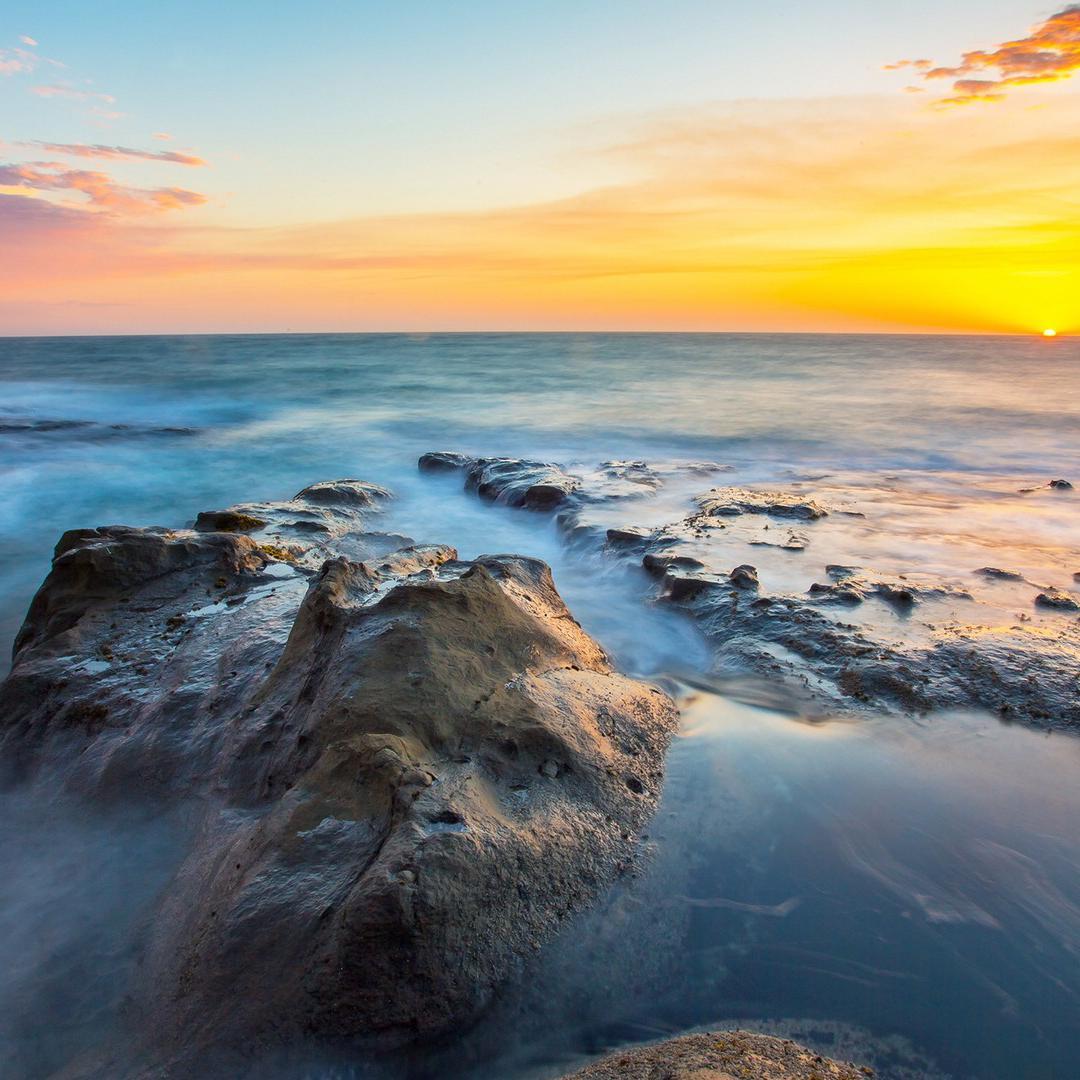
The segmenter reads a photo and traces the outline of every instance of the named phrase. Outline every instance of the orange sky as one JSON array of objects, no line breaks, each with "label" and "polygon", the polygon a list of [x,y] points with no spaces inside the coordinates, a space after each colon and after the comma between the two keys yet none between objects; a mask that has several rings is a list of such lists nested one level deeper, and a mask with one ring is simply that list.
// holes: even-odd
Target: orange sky
[{"label": "orange sky", "polygon": [[[305,210],[311,224],[238,223],[237,196],[179,187],[126,188],[101,168],[118,160],[154,170],[159,160],[204,182],[203,159],[160,143],[150,151],[103,145],[49,144],[47,153],[81,160],[0,174],[3,231],[10,256],[0,263],[0,332],[454,329],[930,330],[1023,333],[1080,329],[1080,96],[1071,87],[1037,86],[999,95],[972,88],[964,107],[942,107],[929,61],[919,61],[913,93],[730,102],[607,116],[575,133],[572,157],[607,182],[583,185],[578,195],[485,209],[322,216],[317,198]],[[962,66],[950,69],[960,82],[971,82]]]}]

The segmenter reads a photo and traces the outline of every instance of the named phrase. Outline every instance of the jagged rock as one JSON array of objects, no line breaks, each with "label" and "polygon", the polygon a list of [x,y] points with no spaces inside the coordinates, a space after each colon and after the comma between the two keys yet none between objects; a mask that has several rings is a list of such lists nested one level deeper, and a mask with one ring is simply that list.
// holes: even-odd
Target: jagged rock
[{"label": "jagged rock", "polygon": [[392,495],[387,489],[364,481],[344,479],[309,485],[288,501],[238,504],[223,510],[205,511],[197,516],[194,527],[200,531],[247,532],[270,557],[315,571],[326,558],[342,553],[356,559],[364,559],[379,551],[387,551],[411,543],[408,537],[370,531],[367,527],[372,515],[379,513]]},{"label": "jagged rock", "polygon": [[874,1074],[871,1069],[829,1059],[787,1039],[739,1030],[714,1032],[684,1036],[659,1043],[615,1051],[598,1062],[567,1076],[563,1080],[733,1080],[737,1077],[751,1077],[755,1080],[866,1080]]},{"label": "jagged rock", "polygon": [[557,930],[563,918],[592,904],[630,860],[660,792],[664,751],[678,716],[664,692],[619,675],[566,610],[543,563],[510,555],[459,562],[452,548],[429,546],[375,553],[367,560],[329,558],[315,576],[271,559],[252,538],[232,533],[111,528],[66,533],[20,637],[11,674],[0,687],[0,751],[8,781],[48,782],[94,802],[118,802],[147,793],[161,800],[193,799],[200,812],[191,846],[148,926],[149,941],[132,995],[130,1051],[140,1068],[163,1066],[187,1075],[212,1047],[259,1044],[302,1034],[362,1036],[388,1046],[438,1034],[474,1018],[501,984]]},{"label": "jagged rock", "polygon": [[871,629],[842,622],[815,609],[822,596],[854,604],[873,594],[904,611],[921,595],[966,596],[940,587],[896,586],[854,578],[813,586],[809,596],[766,595],[737,588],[732,581],[713,575],[672,569],[662,578],[660,596],[687,609],[716,649],[717,670],[750,670],[801,685],[833,709],[864,705],[920,712],[946,708],[985,708],[1014,719],[1055,726],[1080,725],[1080,629],[1075,625],[1061,626],[1053,638],[1024,626],[987,628],[948,625],[931,629],[929,642],[884,638]]}]

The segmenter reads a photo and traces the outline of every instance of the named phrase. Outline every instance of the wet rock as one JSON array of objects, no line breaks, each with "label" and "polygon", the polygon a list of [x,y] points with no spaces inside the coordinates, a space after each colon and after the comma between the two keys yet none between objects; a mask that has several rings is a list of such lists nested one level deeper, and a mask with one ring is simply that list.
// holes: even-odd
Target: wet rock
[{"label": "wet rock", "polygon": [[475,491],[481,498],[511,506],[535,509],[551,509],[563,503],[579,486],[579,481],[555,465],[523,459],[503,458],[474,458],[448,452],[436,452],[423,455],[417,463],[421,471],[463,471],[466,490]]},{"label": "wet rock", "polygon": [[340,553],[359,560],[410,544],[411,538],[369,530],[368,524],[393,495],[385,488],[359,480],[336,480],[309,485],[290,500],[239,504],[223,510],[203,511],[195,520],[196,531],[247,532],[271,558],[290,563],[313,572],[329,557]]},{"label": "wet rock", "polygon": [[729,575],[729,579],[734,587],[745,590],[758,590],[759,584],[756,568],[748,563],[734,568]]},{"label": "wet rock", "polygon": [[205,511],[198,514],[195,524],[195,529],[199,531],[242,532],[250,532],[264,527],[268,524],[267,520],[233,510]]},{"label": "wet rock", "polygon": [[460,453],[440,451],[423,454],[418,461],[418,469],[425,472],[445,472],[464,471],[475,459]]},{"label": "wet rock", "polygon": [[610,545],[624,549],[633,549],[640,550],[653,538],[650,530],[627,527],[625,528],[611,528],[606,531],[606,541]]},{"label": "wet rock", "polygon": [[164,801],[196,797],[200,816],[189,851],[147,924],[149,939],[132,995],[133,1055],[140,1065],[190,1075],[212,1045],[257,1046],[299,1034],[361,1036],[387,1046],[436,1035],[470,1021],[567,916],[592,904],[628,863],[660,791],[664,750],[678,720],[673,704],[663,692],[617,674],[563,605],[544,563],[509,555],[460,562],[447,546],[418,546],[361,560],[330,558],[313,577],[270,559],[250,537],[232,533],[111,528],[67,533],[21,632],[11,674],[0,687],[0,751],[9,783],[37,779],[98,804],[150,793]]},{"label": "wet rock", "polygon": [[1069,491],[1073,490],[1073,484],[1067,480],[1058,478],[1051,481],[1048,486],[1052,489],[1062,491]]},{"label": "wet rock", "polygon": [[369,508],[392,497],[390,491],[378,485],[358,480],[342,480],[318,482],[303,489],[293,497],[294,501],[300,501],[322,505],[341,505],[360,509]]},{"label": "wet rock", "polygon": [[644,569],[654,576],[662,577],[670,570],[696,571],[706,569],[703,562],[688,556],[665,552],[647,553],[642,560],[642,565]]},{"label": "wet rock", "polygon": [[731,487],[713,489],[695,499],[702,514],[707,517],[739,516],[745,514],[760,514],[782,518],[794,518],[811,521],[827,516],[828,511],[812,500],[781,491],[761,491]]},{"label": "wet rock", "polygon": [[[815,585],[806,597],[745,592],[716,577],[669,571],[663,580],[660,595],[690,612],[714,647],[716,672],[749,671],[786,682],[838,712],[854,707],[891,708],[918,713],[947,708],[984,708],[1016,720],[1051,726],[1080,726],[1080,630],[1072,619],[1051,637],[1027,627],[944,626],[925,629],[929,640],[884,635],[878,627],[852,625],[818,609],[823,598],[851,605],[877,593],[883,584],[859,579]],[[943,589],[906,587],[895,590],[881,596],[905,613],[910,606],[903,596],[937,595]]]},{"label": "wet rock", "polygon": [[1037,607],[1045,608],[1060,611],[1080,611],[1080,601],[1075,596],[1060,590],[1048,590],[1037,595],[1034,602]]},{"label": "wet rock", "polygon": [[651,1045],[622,1049],[579,1071],[565,1076],[564,1080],[714,1080],[733,1080],[738,1077],[751,1077],[755,1080],[865,1080],[875,1074],[872,1069],[829,1059],[788,1039],[738,1030],[688,1035]]},{"label": "wet rock", "polygon": [[1018,572],[1000,568],[987,566],[979,569],[975,572],[982,576],[993,580],[1021,582],[1025,580],[1022,574]]}]

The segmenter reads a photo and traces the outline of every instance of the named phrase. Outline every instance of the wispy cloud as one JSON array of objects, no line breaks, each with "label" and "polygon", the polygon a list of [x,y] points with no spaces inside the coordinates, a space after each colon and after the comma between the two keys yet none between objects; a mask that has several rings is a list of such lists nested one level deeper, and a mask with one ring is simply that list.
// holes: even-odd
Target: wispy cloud
[{"label": "wispy cloud", "polygon": [[70,169],[58,162],[34,162],[27,164],[12,164],[0,165],[0,187],[15,188],[47,192],[71,192],[84,196],[88,205],[97,209],[123,215],[141,214],[166,211],[203,204],[208,201],[206,196],[197,192],[175,187],[145,188],[130,187],[120,184],[107,174],[99,171]]},{"label": "wispy cloud", "polygon": [[60,98],[83,102],[92,101],[99,101],[109,104],[115,104],[116,100],[112,95],[104,93],[86,90],[61,84],[49,84],[31,87],[31,93],[43,98]]},{"label": "wispy cloud", "polygon": [[35,70],[39,59],[35,54],[25,49],[16,47],[9,49],[0,49],[0,75],[7,76],[29,73]]},{"label": "wispy cloud", "polygon": [[37,40],[27,35],[20,35],[20,41],[24,44],[35,48],[39,44]]},{"label": "wispy cloud", "polygon": [[957,66],[936,66],[928,60],[902,60],[886,66],[886,70],[913,69],[925,80],[953,79],[952,92],[939,100],[942,105],[958,105],[1001,100],[1009,89],[1065,80],[1080,72],[1080,4],[1071,4],[1032,28],[1027,36],[1002,43],[989,49],[974,50],[963,54],[961,61]]},{"label": "wispy cloud", "polygon": [[207,165],[206,161],[199,157],[174,151],[149,151],[126,147],[99,144],[31,142],[20,145],[37,147],[53,154],[73,156],[83,158],[137,161],[152,161],[196,167]]}]

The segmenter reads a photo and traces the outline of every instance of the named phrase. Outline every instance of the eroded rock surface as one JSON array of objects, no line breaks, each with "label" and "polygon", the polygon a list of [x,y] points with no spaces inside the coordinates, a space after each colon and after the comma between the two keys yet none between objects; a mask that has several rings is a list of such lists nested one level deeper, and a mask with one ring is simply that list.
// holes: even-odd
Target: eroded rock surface
[{"label": "eroded rock surface", "polygon": [[[899,572],[835,563],[810,564],[803,573],[782,567],[783,585],[772,582],[780,558],[806,563],[813,553],[828,556],[828,535],[850,540],[844,530],[858,529],[874,543],[873,525],[848,495],[826,499],[815,494],[812,481],[797,481],[790,490],[728,486],[693,492],[685,484],[722,468],[708,463],[664,464],[608,462],[596,468],[574,467],[578,486],[558,509],[557,521],[572,543],[643,568],[657,581],[655,596],[692,616],[713,646],[715,674],[730,675],[748,671],[787,683],[796,699],[830,711],[870,708],[922,712],[945,708],[985,708],[1009,718],[1045,725],[1080,725],[1080,599],[1074,589],[1037,583],[1016,571],[987,566],[951,581],[906,565]],[[680,507],[663,501],[674,479],[685,496]],[[762,570],[757,558],[773,562]],[[800,575],[801,588],[790,585]]]},{"label": "eroded rock surface", "polygon": [[563,1080],[734,1080],[745,1077],[761,1080],[859,1080],[875,1075],[871,1069],[828,1059],[789,1040],[747,1031],[737,1030],[688,1035],[660,1043],[614,1052],[598,1062],[568,1076]]},{"label": "eroded rock surface", "polygon": [[[630,861],[660,791],[664,750],[677,721],[674,705],[663,691],[619,675],[567,611],[543,562],[497,555],[462,563],[447,546],[386,547],[396,538],[348,535],[350,551],[368,550],[366,559],[330,557],[312,574],[301,559],[277,559],[254,533],[109,527],[66,534],[19,637],[11,674],[0,688],[0,748],[9,783],[31,781],[114,803],[138,796],[192,800],[199,814],[192,844],[153,916],[133,1001],[130,1043],[139,1062],[186,1068],[211,1046],[261,1044],[298,1035],[362,1036],[390,1046],[437,1034],[476,1016],[503,982],[557,930],[563,918],[592,904]],[[263,504],[249,514],[284,530],[310,505],[303,494],[288,504]],[[111,1058],[106,1074],[130,1069]]]}]

